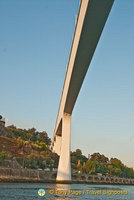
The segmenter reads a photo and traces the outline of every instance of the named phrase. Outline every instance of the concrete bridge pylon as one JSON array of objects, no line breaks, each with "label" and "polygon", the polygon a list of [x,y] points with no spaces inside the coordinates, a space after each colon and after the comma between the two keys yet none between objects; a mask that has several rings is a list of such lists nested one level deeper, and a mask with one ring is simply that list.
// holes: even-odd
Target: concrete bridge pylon
[{"label": "concrete bridge pylon", "polygon": [[71,171],[70,148],[70,139],[71,121],[71,117],[73,109],[81,87],[88,69],[94,53],[100,37],[107,19],[113,4],[114,0],[81,0],[77,20],[73,40],[67,69],[63,88],[61,97],[60,104],[57,116],[55,128],[52,140],[52,150],[56,152],[60,156],[57,175],[57,181],[71,181]]},{"label": "concrete bridge pylon", "polygon": [[58,169],[57,176],[57,180],[71,180],[71,166],[70,149],[70,140],[71,124],[71,115],[66,113],[63,114],[62,123],[62,134],[61,147],[61,151],[60,156]]}]

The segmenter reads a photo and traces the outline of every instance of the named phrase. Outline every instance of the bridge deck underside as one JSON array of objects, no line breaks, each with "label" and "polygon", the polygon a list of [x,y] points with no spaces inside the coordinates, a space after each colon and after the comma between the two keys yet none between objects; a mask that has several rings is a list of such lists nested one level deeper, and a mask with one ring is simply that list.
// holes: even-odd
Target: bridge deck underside
[{"label": "bridge deck underside", "polygon": [[65,107],[64,108],[64,112],[67,113],[71,114],[78,95],[90,63],[94,53],[101,34],[107,18],[111,8],[113,1],[109,0],[91,0],[89,2],[86,14],[84,21],[82,30],[76,55],[72,72],[68,91],[66,99]]},{"label": "bridge deck underside", "polygon": [[[83,82],[85,76],[91,61],[97,45],[104,26],[105,24],[110,11],[114,0],[89,0],[91,1],[85,0],[88,2],[86,10],[87,11],[83,11],[84,18],[83,22],[79,19],[81,16],[81,5],[80,7],[76,26],[70,56],[67,70],[63,89],[57,119],[53,138],[57,135],[61,135],[62,125],[62,119],[63,113],[67,113],[71,115],[78,95]],[[80,30],[79,23],[83,23]],[[78,32],[80,32],[79,37],[78,36]]]}]

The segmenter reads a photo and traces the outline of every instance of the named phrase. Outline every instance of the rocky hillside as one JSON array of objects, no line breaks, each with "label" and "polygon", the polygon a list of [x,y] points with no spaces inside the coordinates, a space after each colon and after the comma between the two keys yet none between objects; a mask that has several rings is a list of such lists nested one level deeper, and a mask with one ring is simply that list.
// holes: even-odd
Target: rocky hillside
[{"label": "rocky hillside", "polygon": [[0,136],[10,137],[11,138],[15,138],[15,136],[12,131],[8,130],[7,128],[0,124]]},{"label": "rocky hillside", "polygon": [[48,136],[46,132],[39,132],[34,129],[34,128],[26,130],[27,129],[19,129],[14,126],[5,127],[1,125],[0,126],[0,165],[2,165],[2,163],[5,163],[5,160],[11,160],[15,158],[19,164],[23,167],[35,169],[42,168],[40,169],[51,168],[56,168],[58,164],[58,159],[59,159],[58,155],[52,152],[51,152],[50,148],[51,140]]}]

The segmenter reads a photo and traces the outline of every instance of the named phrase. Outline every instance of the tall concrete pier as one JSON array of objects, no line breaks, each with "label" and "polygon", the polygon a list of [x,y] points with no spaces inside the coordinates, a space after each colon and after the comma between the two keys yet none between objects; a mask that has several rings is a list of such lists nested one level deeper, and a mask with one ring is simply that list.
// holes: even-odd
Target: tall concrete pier
[{"label": "tall concrete pier", "polygon": [[57,181],[67,181],[71,180],[71,173],[70,150],[70,139],[71,121],[71,117],[74,106],[81,87],[95,50],[103,29],[111,9],[113,4],[114,0],[81,0],[80,5],[79,11],[76,24],[71,50],[65,79],[63,89],[58,113],[54,132],[52,142],[52,149],[60,156],[57,177]]}]

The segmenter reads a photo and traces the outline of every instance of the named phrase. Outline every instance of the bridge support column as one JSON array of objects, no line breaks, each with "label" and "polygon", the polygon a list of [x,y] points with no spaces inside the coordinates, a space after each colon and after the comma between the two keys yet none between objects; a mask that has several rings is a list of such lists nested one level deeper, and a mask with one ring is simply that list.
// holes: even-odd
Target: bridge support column
[{"label": "bridge support column", "polygon": [[59,163],[58,167],[57,178],[56,180],[59,181],[70,181],[71,179],[71,168],[70,151],[70,139],[71,123],[71,115],[66,113],[63,114],[62,123],[62,132],[61,147]]},{"label": "bridge support column", "polygon": [[55,152],[59,155],[60,155],[61,147],[61,138],[62,140],[61,136],[56,136],[58,135],[55,136],[56,138],[55,144],[53,148],[54,152]]}]

